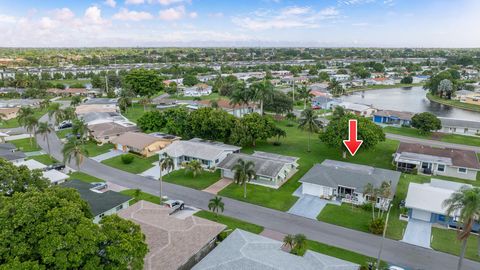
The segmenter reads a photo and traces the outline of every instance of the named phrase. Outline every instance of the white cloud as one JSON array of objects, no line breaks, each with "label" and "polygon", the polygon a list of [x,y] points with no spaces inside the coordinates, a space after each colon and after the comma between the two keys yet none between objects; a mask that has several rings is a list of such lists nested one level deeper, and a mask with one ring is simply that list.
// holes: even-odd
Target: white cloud
[{"label": "white cloud", "polygon": [[0,22],[3,23],[14,23],[18,20],[14,17],[9,15],[1,14],[0,15]]},{"label": "white cloud", "polygon": [[179,0],[156,0],[162,5],[166,5],[164,6],[168,5],[180,3],[185,2],[189,2],[191,1]]},{"label": "white cloud", "polygon": [[56,22],[50,18],[48,17],[42,17],[39,22],[39,27],[44,30],[48,30],[52,29],[56,27]]},{"label": "white cloud", "polygon": [[178,20],[183,18],[185,14],[185,8],[182,4],[181,6],[174,7],[162,10],[159,13],[160,19],[169,21]]},{"label": "white cloud", "polygon": [[221,12],[217,12],[215,13],[209,13],[208,16],[211,17],[216,18],[220,18],[224,17],[224,14]]},{"label": "white cloud", "polygon": [[125,4],[127,5],[131,4],[129,5],[135,5],[142,4],[146,1],[142,0],[125,0]]},{"label": "white cloud", "polygon": [[129,21],[135,21],[148,20],[153,18],[152,14],[148,12],[142,11],[130,11],[126,8],[122,8],[119,12],[113,15],[113,19]]},{"label": "white cloud", "polygon": [[190,12],[189,15],[190,18],[197,18],[198,17],[198,13],[196,12]]},{"label": "white cloud", "polygon": [[288,7],[283,9],[281,12],[282,14],[287,16],[290,15],[299,15],[306,14],[311,12],[311,8],[309,7],[305,7],[291,6],[293,7]]},{"label": "white cloud", "polygon": [[355,5],[366,4],[371,3],[376,1],[374,0],[338,0],[338,3],[341,5]]},{"label": "white cloud", "polygon": [[320,10],[319,15],[327,17],[334,17],[339,15],[339,11],[336,8],[332,7],[327,7],[327,8]]},{"label": "white cloud", "polygon": [[352,23],[352,26],[360,27],[369,26],[370,24],[366,22],[359,22],[357,23]]},{"label": "white cloud", "polygon": [[90,6],[90,7],[86,9],[84,16],[84,17],[87,21],[93,23],[91,24],[101,25],[106,23],[106,20],[103,19],[101,15],[101,9],[96,6]]},{"label": "white cloud", "polygon": [[75,16],[75,14],[68,8],[63,8],[59,9],[55,9],[53,12],[54,18],[61,21],[65,21],[73,19]]},{"label": "white cloud", "polygon": [[104,3],[106,5],[110,7],[115,8],[117,3],[116,2],[115,0],[105,0]]}]

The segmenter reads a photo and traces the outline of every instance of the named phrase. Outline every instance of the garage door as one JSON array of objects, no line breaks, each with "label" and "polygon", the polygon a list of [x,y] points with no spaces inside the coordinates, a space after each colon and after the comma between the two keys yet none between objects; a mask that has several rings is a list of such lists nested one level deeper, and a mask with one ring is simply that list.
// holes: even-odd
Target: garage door
[{"label": "garage door", "polygon": [[426,211],[418,210],[412,210],[412,218],[419,220],[430,222],[431,218],[431,213]]}]

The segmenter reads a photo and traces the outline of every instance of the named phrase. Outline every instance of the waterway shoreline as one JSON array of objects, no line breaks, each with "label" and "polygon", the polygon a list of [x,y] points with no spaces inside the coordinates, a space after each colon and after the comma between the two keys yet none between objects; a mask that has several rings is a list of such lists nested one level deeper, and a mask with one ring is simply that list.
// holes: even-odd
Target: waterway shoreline
[{"label": "waterway shoreline", "polygon": [[383,90],[389,90],[399,88],[409,88],[419,86],[423,86],[423,83],[418,83],[414,84],[405,84],[385,85],[377,85],[368,87],[360,88],[356,88],[352,89],[352,88],[346,90],[346,92],[347,94],[364,91]]},{"label": "waterway shoreline", "polygon": [[439,97],[437,97],[429,93],[426,93],[426,98],[432,102],[433,102],[456,108],[470,111],[475,112],[480,112],[480,106],[478,105],[470,104],[466,103],[462,103],[458,101],[452,100],[446,100]]}]

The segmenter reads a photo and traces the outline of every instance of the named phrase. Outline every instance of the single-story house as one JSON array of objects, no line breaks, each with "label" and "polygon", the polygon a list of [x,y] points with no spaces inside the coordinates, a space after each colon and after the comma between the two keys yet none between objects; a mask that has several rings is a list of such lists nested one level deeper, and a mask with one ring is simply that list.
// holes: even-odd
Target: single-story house
[{"label": "single-story house", "polygon": [[42,170],[43,177],[47,179],[53,185],[64,183],[69,177],[68,175],[61,172],[57,170],[44,170],[48,167],[47,166],[33,159],[29,159],[22,162],[14,163],[15,166],[25,166],[30,170]]},{"label": "single-story house", "polygon": [[3,120],[9,120],[17,117],[18,113],[18,111],[21,109],[18,107],[14,107],[10,108],[0,108],[0,118]]},{"label": "single-story house", "polygon": [[[421,184],[417,183],[411,183],[409,184],[407,196],[405,202],[405,207],[408,208],[408,214],[409,218],[443,225],[452,228],[457,228],[457,215],[460,213],[453,213],[450,217],[446,215],[446,207],[443,206],[443,202],[451,196],[455,192],[459,190],[463,187],[472,188],[471,185],[449,181],[435,179],[431,179],[431,183],[425,183]],[[476,222],[472,230],[476,232],[480,232],[480,224]]]},{"label": "single-story house", "polygon": [[69,88],[65,89],[49,88],[51,89],[47,89],[47,92],[55,95],[68,96],[78,95],[81,96],[85,96],[88,94],[88,90],[85,88]]},{"label": "single-story house", "polygon": [[475,95],[475,92],[473,91],[462,89],[464,90],[459,90],[454,92],[454,99],[460,101],[465,101],[466,98]]},{"label": "single-story house", "polygon": [[88,126],[98,124],[110,122],[118,122],[120,123],[125,122],[129,122],[132,124],[130,121],[119,113],[115,112],[88,112],[90,113],[82,114],[80,117]]},{"label": "single-story house", "polygon": [[[234,115],[236,117],[240,118],[247,114],[249,114],[255,112],[260,113],[260,106],[254,103],[250,103],[246,105],[244,104],[241,105],[237,104],[230,104],[230,101],[225,99],[221,99],[217,101],[218,108],[224,110],[230,114]],[[211,101],[209,100],[202,100],[197,102],[199,108],[200,107],[210,107],[211,105]]]},{"label": "single-story house", "polygon": [[370,106],[369,106],[362,104],[347,102],[342,102],[337,105],[345,109],[345,111],[350,112],[354,114],[359,116],[370,117],[374,114],[376,110]]},{"label": "single-story house", "polygon": [[234,174],[233,167],[237,164],[240,159],[244,160],[245,162],[252,161],[255,165],[253,169],[256,174],[256,178],[251,180],[250,183],[274,188],[278,188],[290,178],[297,170],[298,166],[297,160],[300,158],[287,156],[264,152],[256,151],[251,155],[240,153],[234,153],[227,155],[227,157],[216,166],[221,170],[222,177],[232,179],[234,178]]},{"label": "single-story house", "polygon": [[139,225],[145,237],[149,250],[144,259],[144,269],[155,270],[167,270],[190,269],[208,253],[215,245],[217,237],[227,226],[192,215],[185,218],[176,217],[175,215],[170,215],[171,209],[167,207],[141,200],[129,207],[118,212],[119,217],[130,220]]},{"label": "single-story house", "polygon": [[100,143],[109,143],[115,138],[126,132],[134,132],[139,130],[136,125],[129,123],[106,122],[108,123],[95,124],[88,126],[89,131],[89,135],[96,141]]},{"label": "single-story house", "polygon": [[23,152],[19,151],[16,150],[16,148],[12,150],[8,149],[1,149],[0,147],[0,158],[2,158],[13,163],[17,163],[25,161],[26,157],[27,157]]},{"label": "single-story house", "polygon": [[171,144],[174,141],[180,139],[174,136],[171,138],[164,138],[139,132],[126,132],[111,140],[116,150],[120,150],[124,152],[134,152],[142,155],[146,157],[149,157],[153,155],[157,152]]},{"label": "single-story house", "polygon": [[77,180],[73,179],[62,184],[63,187],[73,188],[78,191],[82,199],[86,201],[90,206],[92,214],[94,217],[93,219],[94,223],[98,223],[104,216],[115,214],[121,210],[129,207],[129,203],[132,199],[132,197],[116,192],[110,190],[103,192],[96,189],[92,184]]},{"label": "single-story house", "polygon": [[203,140],[198,138],[195,138],[187,141],[183,140],[177,140],[173,142],[167,147],[160,151],[159,154],[167,153],[166,154],[173,158],[175,169],[181,169],[182,163],[194,160],[199,160],[202,164],[204,168],[211,169],[216,168],[218,164],[226,158],[228,154],[237,153],[240,151],[240,147],[229,145],[219,142]]},{"label": "single-story house", "polygon": [[191,87],[186,87],[183,91],[184,96],[193,97],[197,97],[210,95],[212,92],[212,87],[204,83],[200,83]]},{"label": "single-story house", "polygon": [[326,96],[317,96],[313,98],[311,104],[312,109],[318,109],[331,110],[333,109],[341,103],[342,102],[338,99],[336,99]]},{"label": "single-story house", "polygon": [[441,122],[442,127],[439,131],[439,132],[456,134],[467,135],[479,135],[480,133],[480,121],[466,120],[450,118],[438,117],[438,118]]},{"label": "single-story house", "polygon": [[298,181],[302,183],[302,194],[306,194],[320,197],[325,199],[334,200],[360,205],[370,200],[369,195],[364,193],[365,186],[370,183],[375,187],[379,188],[383,182],[390,183],[391,191],[390,196],[377,198],[376,207],[381,208],[386,208],[394,196],[401,173],[396,171],[345,162],[330,160],[326,160],[320,164],[316,164]]},{"label": "single-story house", "polygon": [[4,108],[21,107],[37,107],[40,105],[41,99],[0,99],[0,108]]},{"label": "single-story house", "polygon": [[75,113],[78,115],[82,115],[87,113],[96,112],[101,112],[112,113],[119,112],[119,107],[115,104],[80,104],[82,105],[78,105],[75,109]]},{"label": "single-story house", "polygon": [[373,114],[373,121],[378,124],[383,124],[399,126],[410,126],[411,124],[411,120],[414,115],[414,113],[408,112],[389,110],[379,110]]},{"label": "single-story house", "polygon": [[480,165],[476,153],[472,151],[448,148],[439,148],[418,144],[401,142],[394,156],[394,163],[396,164],[397,170],[409,172],[416,171],[419,173],[431,175],[440,175],[472,180],[476,180],[477,173],[480,169]]},{"label": "single-story house", "polygon": [[251,233],[240,229],[236,229],[214,249],[197,264],[191,270],[219,270],[223,269],[236,270],[243,270],[248,269],[259,270],[263,269],[276,270],[289,270],[293,269],[312,270],[326,270],[330,269],[353,270],[357,270],[361,267],[356,264],[312,251],[308,250],[303,256],[294,255],[283,249],[285,243],[260,235]]}]

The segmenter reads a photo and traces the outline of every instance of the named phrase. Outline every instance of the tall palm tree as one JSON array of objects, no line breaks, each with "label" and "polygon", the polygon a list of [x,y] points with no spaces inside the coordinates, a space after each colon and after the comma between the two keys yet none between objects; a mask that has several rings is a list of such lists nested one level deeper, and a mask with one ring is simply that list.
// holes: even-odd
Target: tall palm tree
[{"label": "tall palm tree", "polygon": [[447,208],[446,213],[447,216],[458,216],[458,223],[463,225],[459,228],[457,236],[458,240],[462,241],[461,251],[457,267],[458,270],[462,268],[463,261],[465,254],[467,245],[467,241],[475,221],[480,218],[480,188],[478,187],[471,188],[464,186],[458,191],[454,193],[441,204]]},{"label": "tall palm tree", "polygon": [[191,172],[193,175],[193,177],[196,177],[197,175],[202,173],[203,169],[201,164],[200,161],[196,160],[189,161],[191,162],[186,163],[185,168],[185,173]]},{"label": "tall palm tree", "polygon": [[38,120],[35,116],[31,115],[25,119],[24,126],[29,134],[30,134],[30,143],[31,147],[33,143],[33,137],[36,132],[36,129],[38,125]]},{"label": "tall palm tree", "polygon": [[237,184],[245,186],[244,187],[244,198],[246,198],[246,186],[247,182],[248,182],[256,177],[256,173],[254,169],[255,165],[252,161],[247,161],[246,163],[243,159],[239,159],[232,169],[234,172],[234,180]]},{"label": "tall palm tree", "polygon": [[311,133],[317,132],[323,127],[323,123],[317,119],[317,117],[314,112],[312,108],[308,108],[301,112],[301,117],[299,120],[299,125],[298,127],[303,130],[308,132],[308,146],[307,151],[309,152],[311,151],[310,146],[311,137]]},{"label": "tall palm tree", "polygon": [[209,202],[208,206],[209,210],[215,213],[216,218],[218,218],[218,213],[219,211],[223,212],[224,210],[224,204],[222,201],[222,197],[216,196],[215,197],[209,200]]},{"label": "tall palm tree", "polygon": [[76,95],[72,97],[70,104],[70,106],[75,107],[79,105],[81,102],[82,104],[82,98],[80,96]]},{"label": "tall palm tree", "polygon": [[74,136],[76,136],[80,138],[81,142],[84,142],[85,138],[85,134],[86,135],[88,131],[88,127],[86,123],[81,119],[74,119],[72,125],[72,129],[71,129],[73,137]]},{"label": "tall palm tree", "polygon": [[312,92],[311,94],[311,89],[309,89],[304,85],[299,89],[298,90],[298,94],[299,98],[304,100],[304,111],[306,108],[307,102],[311,100],[313,96]]},{"label": "tall palm tree", "polygon": [[55,117],[55,122],[57,125],[60,121],[61,117],[61,104],[56,102],[52,103],[48,106],[48,116],[50,120],[51,120],[54,115]]},{"label": "tall palm tree", "polygon": [[126,113],[129,105],[131,104],[131,99],[128,97],[121,97],[120,99],[119,97],[118,103],[118,107],[119,105],[120,109]]},{"label": "tall palm tree", "polygon": [[30,107],[21,107],[18,112],[17,117],[18,121],[21,126],[25,126],[26,122],[29,117],[34,115],[34,110]]},{"label": "tall palm tree", "polygon": [[[65,120],[69,120],[71,121],[76,119],[77,117],[76,113],[75,112],[75,107],[71,107],[71,106],[69,107],[64,108],[66,109],[61,109],[56,115],[56,122],[60,123],[61,121]],[[57,116],[58,114],[58,118]]]},{"label": "tall palm tree", "polygon": [[345,90],[341,84],[336,79],[332,79],[329,83],[328,87],[327,87],[334,96],[339,96],[345,93]]},{"label": "tall palm tree", "polygon": [[47,122],[39,122],[37,132],[36,130],[36,134],[43,135],[44,140],[48,143],[47,144],[48,154],[51,154],[50,147],[49,138],[49,134],[53,132],[54,132],[54,127],[53,129],[52,125]]},{"label": "tall palm tree", "polygon": [[364,195],[370,197],[370,201],[372,201],[372,219],[375,219],[375,205],[376,199],[378,195],[378,190],[372,183],[368,183],[364,186],[363,193]]},{"label": "tall palm tree", "polygon": [[167,154],[165,152],[164,154],[159,156],[159,167],[160,171],[159,173],[160,193],[160,200],[162,204],[163,188],[163,184],[162,173],[165,169],[168,172],[175,168],[174,160]]},{"label": "tall palm tree", "polygon": [[47,109],[51,103],[50,99],[49,98],[45,98],[47,99],[42,100],[39,105],[40,105],[40,109]]},{"label": "tall palm tree", "polygon": [[264,106],[264,102],[266,102],[272,99],[274,94],[274,88],[270,81],[264,79],[263,81],[258,83],[252,84],[252,88],[254,99],[260,102],[260,113],[262,116],[264,112],[263,108]]},{"label": "tall palm tree", "polygon": [[144,113],[146,110],[146,106],[150,104],[151,103],[151,99],[148,97],[143,97],[139,100],[139,104],[142,105],[143,105],[144,109]]},{"label": "tall palm tree", "polygon": [[70,163],[73,157],[75,159],[75,163],[77,167],[78,170],[80,170],[80,166],[83,162],[84,160],[84,156],[88,154],[88,152],[85,148],[81,141],[77,140],[75,136],[73,136],[68,139],[67,143],[63,146],[62,152],[64,160],[63,159],[64,163]]}]

